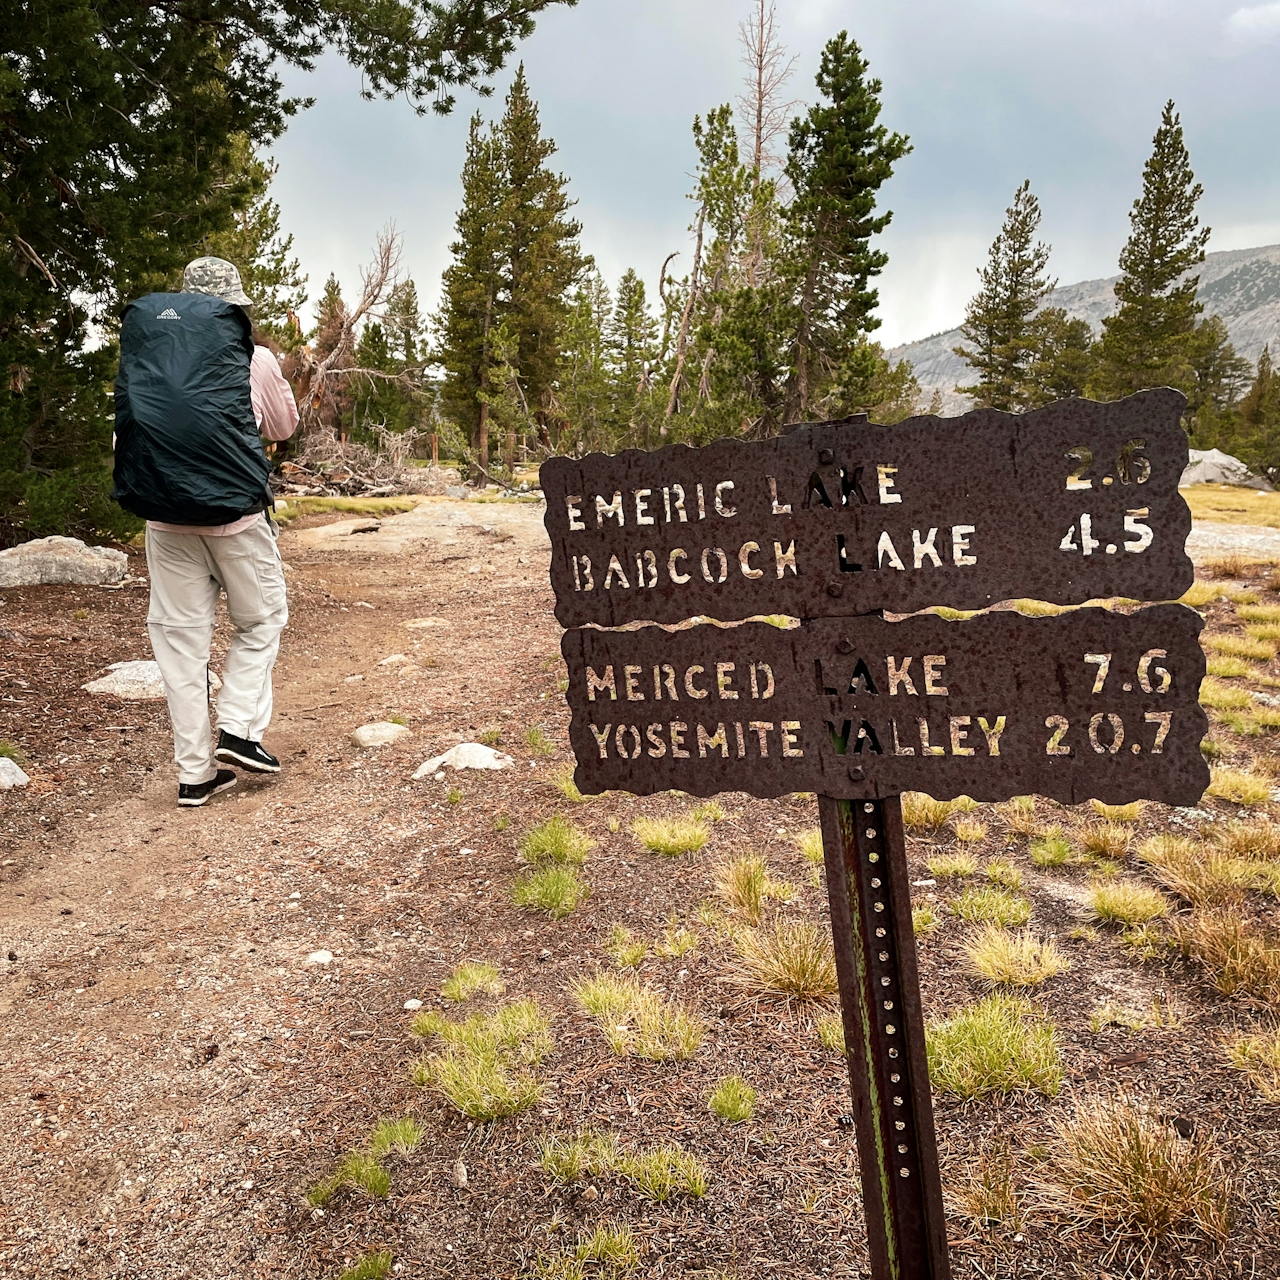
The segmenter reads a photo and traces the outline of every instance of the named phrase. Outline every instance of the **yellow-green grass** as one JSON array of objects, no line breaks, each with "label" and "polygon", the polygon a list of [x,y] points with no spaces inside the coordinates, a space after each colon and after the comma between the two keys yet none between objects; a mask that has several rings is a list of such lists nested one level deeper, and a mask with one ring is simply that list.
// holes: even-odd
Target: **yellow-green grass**
[{"label": "yellow-green grass", "polygon": [[630,1225],[598,1223],[592,1230],[579,1232],[576,1244],[560,1252],[548,1255],[540,1253],[534,1262],[531,1274],[533,1280],[585,1280],[589,1276],[612,1280],[631,1273],[640,1262],[641,1250]]},{"label": "yellow-green grass", "polygon": [[1280,605],[1242,605],[1237,608],[1237,615],[1242,622],[1256,624],[1280,624]]},{"label": "yellow-green grass", "polygon": [[709,1182],[707,1170],[696,1158],[676,1146],[665,1144],[632,1152],[621,1148],[612,1133],[586,1129],[568,1140],[552,1135],[543,1139],[540,1158],[542,1166],[558,1183],[567,1184],[577,1181],[585,1175],[595,1176],[604,1172],[617,1172],[627,1179],[636,1190],[650,1199],[661,1202],[678,1193],[700,1197],[705,1195]]},{"label": "yellow-green grass", "polygon": [[1131,824],[1139,821],[1142,815],[1143,801],[1137,801],[1127,804],[1115,805],[1107,804],[1094,798],[1089,802],[1095,813],[1110,823]]},{"label": "yellow-green grass", "polygon": [[996,1092],[1035,1091],[1054,1097],[1061,1089],[1063,1070],[1055,1026],[1035,1013],[1030,1003],[1019,997],[997,993],[955,1012],[950,1018],[929,1020],[926,1030],[929,1070],[934,1087],[969,1100]]},{"label": "yellow-green grass", "polygon": [[1212,652],[1256,662],[1265,662],[1273,660],[1276,655],[1276,645],[1274,641],[1261,640],[1251,636],[1243,636],[1232,633],[1205,635],[1201,641],[1205,649]]},{"label": "yellow-green grass", "polygon": [[1247,490],[1237,486],[1213,485],[1192,485],[1181,488],[1179,492],[1189,505],[1194,521],[1204,522],[1255,525],[1280,529],[1280,494],[1270,494],[1260,490]]},{"label": "yellow-green grass", "polygon": [[1038,837],[1031,841],[1028,852],[1031,860],[1036,866],[1047,869],[1061,866],[1070,860],[1072,852],[1070,842],[1058,828],[1047,829]]},{"label": "yellow-green grass", "polygon": [[953,830],[958,841],[968,844],[974,844],[979,843],[987,837],[987,827],[985,823],[979,820],[971,818],[957,818],[953,825]]},{"label": "yellow-green grass", "polygon": [[1093,885],[1090,896],[1090,906],[1095,917],[1106,922],[1127,925],[1139,925],[1164,916],[1168,913],[1170,903],[1158,890],[1138,882],[1122,881]]},{"label": "yellow-green grass", "polygon": [[1280,625],[1273,623],[1265,624],[1250,624],[1245,627],[1245,631],[1252,641],[1258,644],[1260,648],[1267,647],[1275,649],[1277,641],[1280,641]]},{"label": "yellow-green grass", "polygon": [[992,923],[1007,927],[1015,927],[1025,925],[1031,917],[1031,906],[1027,899],[1007,890],[995,887],[968,887],[950,905],[951,913],[970,923]]},{"label": "yellow-green grass", "polygon": [[816,1027],[820,1041],[824,1047],[834,1052],[844,1055],[846,1051],[843,1022],[839,1013],[823,1015],[817,1019]]},{"label": "yellow-green grass", "polygon": [[635,1056],[657,1061],[687,1059],[696,1052],[705,1034],[705,1024],[677,1001],[669,1000],[656,990],[630,976],[602,973],[573,985],[572,993],[579,1006],[595,1021],[613,1052],[620,1056]]},{"label": "yellow-green grass", "polygon": [[753,1119],[758,1091],[737,1075],[730,1075],[720,1079],[708,1097],[708,1106],[712,1113],[732,1123],[739,1123]]},{"label": "yellow-green grass", "polygon": [[521,840],[520,851],[527,861],[534,864],[549,862],[564,864],[581,864],[595,846],[594,841],[583,831],[563,816],[557,815],[529,829]]},{"label": "yellow-green grass", "polygon": [[1224,679],[1247,679],[1260,680],[1264,672],[1256,665],[1238,657],[1216,654],[1208,657],[1206,667],[1207,676]]},{"label": "yellow-green grass", "polygon": [[1182,1240],[1195,1233],[1217,1241],[1225,1240],[1231,1228],[1231,1185],[1221,1158],[1209,1138],[1184,1139],[1159,1115],[1123,1100],[1095,1099],[1077,1103],[1074,1113],[1056,1122],[1056,1141],[1044,1181],[1047,1195],[1071,1216],[1098,1224],[1117,1247],[1128,1237],[1150,1248],[1167,1239]]},{"label": "yellow-green grass", "polygon": [[910,829],[937,831],[952,814],[971,811],[978,806],[969,797],[959,797],[950,801],[938,801],[924,793],[908,792],[903,794],[901,800],[904,825]]},{"label": "yellow-green grass", "polygon": [[1070,967],[1070,962],[1053,939],[1041,939],[1027,930],[1014,933],[989,923],[971,937],[966,949],[968,964],[972,971],[992,984],[1022,987],[1038,986]]},{"label": "yellow-green grass", "polygon": [[286,506],[276,510],[273,517],[277,523],[282,524],[304,515],[332,513],[342,513],[356,515],[391,516],[409,511],[423,501],[423,497],[412,495],[384,497],[354,497],[296,496],[285,498]]},{"label": "yellow-green grass", "polygon": [[526,728],[524,735],[525,742],[532,756],[545,757],[555,753],[555,743],[540,726],[534,725]]},{"label": "yellow-green grass", "polygon": [[378,1160],[389,1154],[408,1155],[417,1149],[426,1133],[426,1128],[410,1116],[396,1118],[384,1118],[380,1120],[370,1136],[369,1153]]},{"label": "yellow-green grass", "polygon": [[1225,684],[1212,677],[1206,677],[1202,682],[1199,695],[1199,701],[1202,706],[1215,710],[1225,711],[1249,708],[1255,704],[1249,690],[1238,685]]},{"label": "yellow-green grass", "polygon": [[1087,824],[1080,829],[1078,837],[1084,851],[1095,856],[1116,859],[1122,858],[1127,854],[1133,837],[1131,831],[1123,824],[1110,822]]},{"label": "yellow-green grass", "polygon": [[696,951],[700,941],[700,934],[679,923],[673,912],[666,921],[663,932],[656,941],[654,948],[657,954],[666,958],[681,958]]},{"label": "yellow-green grass", "polygon": [[804,830],[794,837],[794,842],[797,849],[806,860],[815,865],[821,865],[824,861],[824,850],[820,828],[815,827]]},{"label": "yellow-green grass", "polygon": [[349,1186],[357,1187],[375,1198],[384,1199],[389,1194],[391,1182],[390,1174],[373,1155],[367,1152],[351,1152],[342,1159],[334,1172],[307,1190],[306,1198],[313,1207],[320,1208],[325,1206],[341,1188]]},{"label": "yellow-green grass", "polygon": [[586,1128],[579,1131],[572,1138],[563,1138],[557,1135],[546,1135],[542,1140],[540,1148],[540,1162],[544,1170],[558,1183],[568,1185],[586,1176],[596,1176],[614,1167],[620,1153],[616,1137],[613,1133]]},{"label": "yellow-green grass", "polygon": [[574,779],[574,768],[571,764],[557,771],[553,776],[553,784],[563,797],[574,804],[585,804],[598,797],[586,795],[579,790]]},{"label": "yellow-green grass", "polygon": [[912,921],[913,933],[915,937],[923,937],[935,931],[941,925],[941,919],[937,911],[932,905],[924,904],[912,908]]},{"label": "yellow-green grass", "polygon": [[1227,767],[1211,768],[1211,779],[1207,795],[1247,807],[1263,805],[1270,801],[1273,784],[1271,780],[1253,773]]},{"label": "yellow-green grass", "polygon": [[1139,851],[1139,857],[1151,866],[1152,872],[1164,886],[1194,906],[1223,905],[1238,901],[1247,890],[1276,892],[1280,878],[1280,866],[1267,857],[1259,858],[1247,852],[1235,852],[1231,846],[1238,840],[1246,850],[1245,837],[1228,836],[1225,841],[1203,842],[1172,835],[1159,835],[1145,841]]},{"label": "yellow-green grass", "polygon": [[696,805],[690,812],[690,817],[697,822],[712,823],[724,820],[727,815],[722,805],[714,800],[709,800]]},{"label": "yellow-green grass", "polygon": [[716,869],[715,880],[717,893],[729,907],[753,925],[759,924],[767,900],[791,901],[795,896],[795,887],[785,882],[774,880],[764,859],[756,855],[747,855],[719,865]]},{"label": "yellow-green grass", "polygon": [[552,919],[560,919],[570,914],[589,893],[591,889],[579,877],[573,866],[551,864],[520,875],[510,886],[511,901],[518,906],[542,912]]},{"label": "yellow-green grass", "polygon": [[1017,1231],[1024,1223],[1026,1217],[1022,1199],[1014,1187],[1014,1159],[1007,1142],[1000,1141],[984,1147],[978,1152],[976,1164],[970,1166],[972,1173],[952,1191],[958,1209],[981,1229],[988,1230],[996,1223],[1005,1229]]},{"label": "yellow-green grass", "polygon": [[485,962],[463,962],[441,985],[441,996],[456,1002],[462,1002],[477,994],[499,995],[506,989],[496,965]]},{"label": "yellow-green grass", "polygon": [[473,1015],[461,1022],[452,1021],[435,1012],[417,1015],[410,1026],[415,1034],[440,1041],[441,1049],[418,1060],[411,1069],[411,1078],[415,1084],[435,1089],[464,1115],[474,1120],[489,1120],[512,1114],[535,1103],[541,1095],[537,1081],[523,1069],[536,1066],[551,1050],[550,1024],[533,999],[514,1002],[487,1015]]},{"label": "yellow-green grass", "polygon": [[1017,834],[1029,837],[1035,835],[1037,830],[1035,797],[1027,795],[1013,797],[1003,805],[998,806],[997,811],[1011,830]]},{"label": "yellow-green grass", "polygon": [[1227,1044],[1227,1058],[1231,1065],[1245,1073],[1265,1099],[1272,1103],[1280,1102],[1280,1026],[1261,1034],[1237,1036]]},{"label": "yellow-green grass", "polygon": [[618,966],[624,968],[635,968],[643,962],[648,953],[648,944],[642,939],[637,938],[628,927],[620,923],[614,923],[605,945],[605,950]]},{"label": "yellow-green grass", "polygon": [[801,1000],[826,1000],[837,992],[837,979],[829,931],[807,921],[776,919],[770,927],[757,930],[743,930],[735,939],[738,963],[735,976],[744,986],[765,993],[775,993]]},{"label": "yellow-green grass", "polygon": [[977,859],[972,853],[960,851],[950,853],[938,854],[928,859],[926,864],[931,876],[939,880],[955,878],[962,878],[975,874],[978,868]]},{"label": "yellow-green grass", "polygon": [[984,869],[988,881],[993,884],[1011,890],[1019,890],[1022,886],[1022,871],[1006,860],[998,859],[987,863]]},{"label": "yellow-green grass", "polygon": [[649,852],[674,857],[699,851],[706,845],[709,835],[706,824],[691,818],[641,818],[632,823],[632,833]]},{"label": "yellow-green grass", "polygon": [[352,1267],[346,1269],[339,1275],[338,1280],[387,1280],[391,1273],[394,1262],[394,1255],[391,1250],[378,1250],[365,1253]]}]

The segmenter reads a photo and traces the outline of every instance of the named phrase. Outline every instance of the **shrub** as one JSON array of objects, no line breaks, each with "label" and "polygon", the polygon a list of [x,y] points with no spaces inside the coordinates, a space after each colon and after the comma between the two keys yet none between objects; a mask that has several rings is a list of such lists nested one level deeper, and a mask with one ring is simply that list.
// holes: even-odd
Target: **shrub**
[{"label": "shrub", "polygon": [[581,864],[595,845],[588,835],[563,816],[557,815],[530,829],[525,833],[520,845],[521,853],[527,861],[534,864],[546,861],[564,864]]},{"label": "shrub", "polygon": [[1157,890],[1136,882],[1119,882],[1095,885],[1091,891],[1090,904],[1095,917],[1106,922],[1130,925],[1142,924],[1168,914],[1169,901]]},{"label": "shrub", "polygon": [[613,1052],[621,1056],[632,1055],[654,1060],[685,1060],[696,1052],[705,1033],[705,1024],[677,1002],[668,1000],[651,987],[632,978],[600,973],[594,978],[580,981],[572,989],[573,996],[583,1010],[594,1019]]},{"label": "shrub", "polygon": [[505,988],[497,967],[491,964],[482,962],[465,962],[457,968],[441,986],[441,994],[447,999],[461,1003],[476,994],[500,995]]},{"label": "shrub", "polygon": [[1055,1028],[1050,1022],[1033,1016],[1032,1007],[1025,999],[995,993],[945,1019],[930,1020],[926,1033],[930,1077],[936,1087],[964,1098],[977,1098],[993,1092],[1008,1093],[1019,1090],[1037,1090],[1047,1096],[1056,1096],[1061,1087],[1063,1073]]},{"label": "shrub", "polygon": [[721,1078],[709,1096],[708,1103],[710,1110],[716,1115],[733,1123],[739,1123],[753,1118],[757,1091],[736,1074]]},{"label": "shrub", "polygon": [[581,881],[573,867],[553,864],[524,874],[514,881],[510,891],[514,905],[542,911],[551,919],[559,919],[571,913],[589,893],[589,887]]},{"label": "shrub", "polygon": [[643,819],[635,820],[632,826],[632,833],[649,851],[666,856],[676,856],[701,850],[707,842],[709,833],[704,824],[691,818]]},{"label": "shrub", "polygon": [[1208,1140],[1182,1140],[1173,1128],[1152,1114],[1127,1103],[1097,1100],[1078,1104],[1074,1114],[1056,1125],[1059,1152],[1052,1164],[1049,1184],[1062,1206],[1082,1218],[1153,1244],[1192,1227],[1214,1240],[1225,1239],[1230,1226],[1229,1185],[1219,1157]]},{"label": "shrub", "polygon": [[758,990],[786,995],[802,1000],[823,1000],[836,993],[838,989],[832,946],[825,930],[805,921],[784,920],[776,920],[771,928],[744,932],[736,940],[739,965],[738,977],[745,985]]},{"label": "shrub", "polygon": [[1027,931],[1013,933],[990,924],[974,935],[967,948],[969,965],[973,971],[991,983],[1023,987],[1036,986],[1070,967],[1070,963],[1052,939],[1042,940]]},{"label": "shrub", "polygon": [[1021,926],[1027,924],[1031,914],[1030,904],[1026,899],[1006,890],[992,887],[967,888],[951,905],[950,909],[953,914],[969,922],[989,922],[1004,926]]}]

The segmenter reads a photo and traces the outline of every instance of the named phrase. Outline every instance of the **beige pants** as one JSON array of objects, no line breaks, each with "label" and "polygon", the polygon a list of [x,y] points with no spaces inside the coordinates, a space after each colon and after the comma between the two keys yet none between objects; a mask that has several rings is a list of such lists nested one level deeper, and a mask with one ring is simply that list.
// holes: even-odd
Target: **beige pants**
[{"label": "beige pants", "polygon": [[235,631],[222,673],[223,685],[217,701],[219,730],[256,742],[262,740],[272,714],[272,671],[288,616],[283,569],[272,527],[265,518],[242,532],[227,536],[202,536],[147,528],[146,549],[150,580],[148,628],[153,649],[165,685],[180,783],[200,784],[216,774],[209,714],[207,672],[218,591],[226,592],[229,617]]}]

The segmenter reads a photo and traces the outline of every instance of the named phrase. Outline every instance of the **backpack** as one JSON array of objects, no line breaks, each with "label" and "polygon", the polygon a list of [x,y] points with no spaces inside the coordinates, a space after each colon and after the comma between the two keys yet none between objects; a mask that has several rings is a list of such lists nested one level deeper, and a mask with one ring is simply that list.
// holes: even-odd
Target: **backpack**
[{"label": "backpack", "polygon": [[115,453],[113,498],[126,509],[143,518],[174,524],[213,525],[228,523],[273,504],[268,484],[270,465],[262,446],[250,398],[251,324],[241,308],[218,297],[196,293],[155,293],[130,303],[124,312],[120,336],[120,362],[115,384]]}]

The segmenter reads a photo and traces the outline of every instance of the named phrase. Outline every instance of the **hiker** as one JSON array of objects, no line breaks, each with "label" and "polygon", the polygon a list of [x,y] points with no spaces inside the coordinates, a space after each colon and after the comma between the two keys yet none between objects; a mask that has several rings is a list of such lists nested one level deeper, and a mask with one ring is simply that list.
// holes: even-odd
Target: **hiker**
[{"label": "hiker", "polygon": [[[272,671],[288,612],[267,459],[260,439],[287,440],[297,425],[299,411],[273,352],[254,343],[247,309],[253,307],[233,263],[203,256],[185,267],[182,293],[153,293],[126,306],[120,336],[120,367],[115,386],[116,441],[114,498],[146,521],[146,556],[150,577],[149,636],[163,679],[174,736],[180,807],[195,807],[236,784],[236,774],[218,761],[257,773],[279,774],[281,762],[261,745],[272,714]],[[225,592],[234,633],[222,672],[216,750],[210,737],[208,661],[219,589]]]}]

